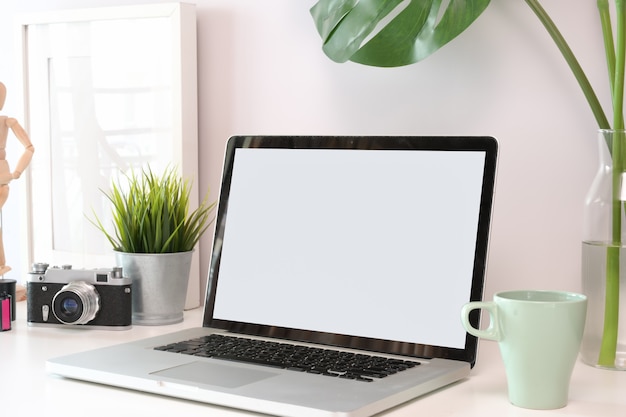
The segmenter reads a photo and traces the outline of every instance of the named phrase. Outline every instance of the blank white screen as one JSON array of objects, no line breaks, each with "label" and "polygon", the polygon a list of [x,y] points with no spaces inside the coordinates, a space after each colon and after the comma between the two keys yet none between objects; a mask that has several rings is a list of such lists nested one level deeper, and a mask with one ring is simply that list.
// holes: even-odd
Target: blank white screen
[{"label": "blank white screen", "polygon": [[469,298],[472,279],[485,153],[469,151],[406,151],[279,149],[246,148],[236,150],[213,318],[235,321],[457,348],[464,348],[466,334],[459,321],[460,308]]}]

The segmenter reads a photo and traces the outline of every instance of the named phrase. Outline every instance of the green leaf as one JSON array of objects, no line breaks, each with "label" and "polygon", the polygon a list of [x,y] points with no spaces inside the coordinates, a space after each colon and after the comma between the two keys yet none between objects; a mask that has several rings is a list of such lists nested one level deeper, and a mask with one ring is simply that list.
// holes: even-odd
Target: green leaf
[{"label": "green leaf", "polygon": [[476,20],[489,5],[490,0],[320,0],[310,10],[324,43],[323,49],[327,56],[337,62],[353,61],[362,64],[383,67],[391,67],[413,64],[426,58],[460,34]]}]

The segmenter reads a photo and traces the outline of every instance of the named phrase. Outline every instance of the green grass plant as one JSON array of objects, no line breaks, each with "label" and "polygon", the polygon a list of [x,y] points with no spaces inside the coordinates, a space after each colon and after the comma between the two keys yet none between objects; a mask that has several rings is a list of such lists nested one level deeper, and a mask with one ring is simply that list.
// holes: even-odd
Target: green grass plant
[{"label": "green grass plant", "polygon": [[208,193],[198,207],[190,213],[190,201],[191,183],[179,176],[176,169],[169,167],[160,175],[155,174],[150,168],[144,168],[139,175],[135,172],[124,174],[119,180],[112,182],[111,189],[103,192],[112,205],[112,214],[113,232],[109,232],[96,215],[92,223],[103,232],[115,251],[131,253],[170,253],[191,251],[212,222],[216,202],[208,203]]}]

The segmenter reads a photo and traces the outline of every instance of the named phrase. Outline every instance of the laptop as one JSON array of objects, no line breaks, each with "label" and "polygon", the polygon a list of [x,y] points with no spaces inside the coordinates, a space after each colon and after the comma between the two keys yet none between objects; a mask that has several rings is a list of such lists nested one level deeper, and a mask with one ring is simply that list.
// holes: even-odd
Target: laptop
[{"label": "laptop", "polygon": [[[497,142],[491,137],[313,136],[234,136],[227,142],[202,327],[48,360],[47,371],[66,377],[278,416],[370,416],[466,378],[476,361],[477,339],[464,331],[459,317],[462,304],[482,299],[496,168]],[[252,358],[243,358],[248,345],[264,344],[268,348]],[[319,355],[332,358],[312,364],[303,360]],[[227,341],[216,354],[204,343],[220,343]],[[280,349],[283,359],[267,356]],[[300,352],[285,360],[285,350]],[[479,316],[473,315],[471,321],[478,327]]]}]

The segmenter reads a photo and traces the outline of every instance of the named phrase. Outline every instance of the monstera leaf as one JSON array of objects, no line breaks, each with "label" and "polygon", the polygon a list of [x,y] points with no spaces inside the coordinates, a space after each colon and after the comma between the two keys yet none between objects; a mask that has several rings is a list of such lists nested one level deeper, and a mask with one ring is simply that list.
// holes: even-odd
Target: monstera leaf
[{"label": "monstera leaf", "polygon": [[324,43],[323,49],[328,57],[337,62],[353,61],[362,64],[383,67],[401,66],[415,63],[427,57],[460,34],[476,20],[489,4],[491,0],[320,0],[310,10]]}]

